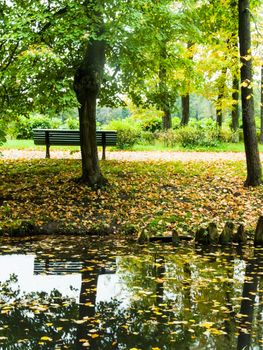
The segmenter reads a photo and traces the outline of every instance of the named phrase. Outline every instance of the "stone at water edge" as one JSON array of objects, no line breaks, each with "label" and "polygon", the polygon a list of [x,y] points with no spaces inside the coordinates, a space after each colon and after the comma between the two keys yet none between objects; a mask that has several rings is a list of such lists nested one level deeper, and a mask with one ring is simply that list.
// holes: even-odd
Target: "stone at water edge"
[{"label": "stone at water edge", "polygon": [[137,238],[137,242],[141,244],[149,242],[150,238],[148,233],[144,228],[139,234]]},{"label": "stone at water edge", "polygon": [[197,243],[208,244],[208,232],[206,228],[203,227],[199,228],[196,232],[195,236],[195,240]]},{"label": "stone at water edge", "polygon": [[234,230],[234,224],[231,222],[226,222],[225,226],[219,238],[219,243],[222,244],[228,244],[233,242]]},{"label": "stone at water edge", "polygon": [[233,242],[238,243],[246,243],[247,241],[247,234],[246,232],[243,224],[241,224],[238,228],[236,233],[234,234],[233,238]]},{"label": "stone at water edge", "polygon": [[259,220],[258,221],[255,233],[254,244],[257,245],[263,245],[263,216],[260,216]]},{"label": "stone at water edge", "polygon": [[172,242],[175,246],[176,245],[180,242],[180,239],[178,234],[174,229],[172,232]]},{"label": "stone at water edge", "polygon": [[211,244],[215,244],[218,243],[219,239],[219,235],[216,223],[212,222],[210,224],[209,222],[208,229],[208,238],[207,238],[209,243]]}]

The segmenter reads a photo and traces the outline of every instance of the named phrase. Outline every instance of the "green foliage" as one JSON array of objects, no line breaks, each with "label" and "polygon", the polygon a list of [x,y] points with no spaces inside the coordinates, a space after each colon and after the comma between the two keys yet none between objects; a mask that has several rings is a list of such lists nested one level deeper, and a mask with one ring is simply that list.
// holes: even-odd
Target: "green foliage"
[{"label": "green foliage", "polygon": [[0,147],[5,141],[6,143],[6,135],[4,131],[0,129]]},{"label": "green foliage", "polygon": [[166,131],[159,134],[159,140],[169,147],[174,147],[177,143],[183,147],[188,148],[197,147],[195,146],[213,147],[217,146],[219,141],[218,138],[218,132],[213,122],[209,121],[205,123],[201,121],[199,122],[191,122],[188,126],[178,127],[177,129],[171,130]]},{"label": "green foliage", "polygon": [[42,115],[38,114],[35,114],[28,117],[22,116],[18,117],[17,121],[14,124],[13,128],[13,132],[17,139],[28,139],[32,138],[32,130],[35,128],[56,128],[54,129],[61,127],[62,123],[60,119],[58,118],[54,118],[52,119],[47,116]]},{"label": "green foliage", "polygon": [[71,117],[67,119],[65,125],[66,123],[66,128],[72,130],[78,130],[79,128],[79,120],[77,118]]},{"label": "green foliage", "polygon": [[160,131],[162,128],[162,122],[161,118],[155,117],[151,117],[153,118],[148,118],[148,119],[142,122],[141,126],[142,130],[147,132],[147,131],[152,133],[158,131]]},{"label": "green foliage", "polygon": [[129,149],[133,147],[138,141],[140,137],[140,128],[139,123],[135,123],[130,119],[126,118],[128,119],[122,120],[115,120],[111,121],[108,125],[104,126],[105,131],[106,130],[115,130],[118,132],[117,135],[117,144],[116,144],[119,149]]}]

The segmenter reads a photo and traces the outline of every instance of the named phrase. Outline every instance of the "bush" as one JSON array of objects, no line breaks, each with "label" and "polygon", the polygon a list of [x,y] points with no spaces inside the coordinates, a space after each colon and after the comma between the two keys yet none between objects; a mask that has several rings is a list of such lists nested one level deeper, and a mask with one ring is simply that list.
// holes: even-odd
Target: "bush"
[{"label": "bush", "polygon": [[197,125],[196,127],[190,126],[186,126],[181,128],[176,131],[177,133],[177,138],[179,143],[184,147],[193,147],[197,146],[212,147],[216,146],[218,143],[218,134],[215,128],[209,128],[201,127]]},{"label": "bush", "polygon": [[140,139],[141,143],[145,144],[149,144],[154,145],[156,140],[157,139],[159,134],[156,132],[144,131],[145,132],[141,132],[140,137]]},{"label": "bush", "polygon": [[116,144],[119,149],[129,149],[133,147],[139,140],[141,131],[138,123],[136,123],[132,120],[129,120],[128,118],[124,120],[112,120],[108,125],[104,126],[103,130],[116,130],[117,132],[117,142]]},{"label": "bush", "polygon": [[78,130],[79,128],[79,120],[80,119],[71,117],[67,119],[66,122],[66,128],[67,128],[71,130]]},{"label": "bush", "polygon": [[42,115],[35,115],[30,117],[20,116],[18,120],[15,125],[15,132],[17,139],[28,139],[32,138],[32,130],[35,128],[50,128],[52,127],[51,120],[50,118]]},{"label": "bush", "polygon": [[199,146],[209,147],[213,147],[217,145],[219,141],[218,140],[218,133],[214,125],[204,125],[200,123],[193,124],[189,124],[188,126],[184,126],[174,130],[170,130],[163,132],[159,134],[159,140],[166,146],[174,147],[177,143],[184,147],[190,147],[188,148]]},{"label": "bush", "polygon": [[6,143],[6,136],[5,138],[6,135],[4,131],[2,130],[0,130],[0,147],[5,141]]},{"label": "bush", "polygon": [[153,118],[148,118],[147,120],[143,121],[141,125],[142,131],[154,133],[154,132],[159,131],[162,129],[162,122],[161,118],[155,117],[151,117]]},{"label": "bush", "polygon": [[171,130],[164,131],[160,133],[159,132],[158,139],[159,141],[165,145],[163,146],[169,147],[173,147],[179,142],[178,139],[177,130],[175,130],[169,129]]}]

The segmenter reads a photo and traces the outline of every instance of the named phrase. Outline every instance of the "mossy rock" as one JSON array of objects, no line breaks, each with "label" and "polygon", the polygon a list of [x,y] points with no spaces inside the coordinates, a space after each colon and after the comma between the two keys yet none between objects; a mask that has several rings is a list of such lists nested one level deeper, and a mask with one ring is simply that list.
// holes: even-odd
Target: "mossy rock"
[{"label": "mossy rock", "polygon": [[8,233],[11,236],[18,237],[23,236],[32,235],[36,234],[38,230],[37,229],[35,225],[32,222],[24,220],[20,220],[22,221],[15,222],[13,226],[9,228]]},{"label": "mossy rock", "polygon": [[208,229],[203,227],[202,227],[198,229],[195,235],[195,241],[198,243],[205,244],[209,244],[209,242]]},{"label": "mossy rock", "polygon": [[223,245],[231,244],[233,242],[234,236],[234,224],[231,222],[226,222],[225,226],[219,238],[219,243]]},{"label": "mossy rock", "polygon": [[219,240],[219,235],[216,223],[210,222],[212,223],[209,223],[208,227],[207,231],[208,229],[208,238],[209,244],[217,244]]},{"label": "mossy rock", "polygon": [[245,228],[243,224],[241,224],[238,228],[236,233],[234,234],[233,238],[233,242],[241,244],[245,244],[247,241],[247,231],[246,233]]},{"label": "mossy rock", "polygon": [[140,244],[148,243],[150,239],[150,237],[148,231],[145,229],[143,229],[139,234],[137,238],[137,242]]}]

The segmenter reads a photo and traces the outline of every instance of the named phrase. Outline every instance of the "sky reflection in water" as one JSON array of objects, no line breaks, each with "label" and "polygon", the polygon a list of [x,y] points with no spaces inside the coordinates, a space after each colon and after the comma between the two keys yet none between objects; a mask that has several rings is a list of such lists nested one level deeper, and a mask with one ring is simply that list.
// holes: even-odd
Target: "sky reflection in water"
[{"label": "sky reflection in water", "polygon": [[168,245],[142,246],[127,244],[123,241],[113,242],[109,240],[65,237],[58,239],[43,238],[33,241],[1,241],[0,250],[0,350],[15,349],[92,349],[96,350],[125,349],[157,350],[188,349],[263,349],[263,266],[262,262],[263,250],[250,248],[242,251],[236,247],[223,250],[211,247],[205,254],[201,249],[189,246],[175,247]]}]

